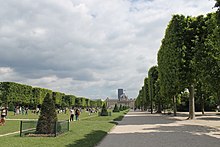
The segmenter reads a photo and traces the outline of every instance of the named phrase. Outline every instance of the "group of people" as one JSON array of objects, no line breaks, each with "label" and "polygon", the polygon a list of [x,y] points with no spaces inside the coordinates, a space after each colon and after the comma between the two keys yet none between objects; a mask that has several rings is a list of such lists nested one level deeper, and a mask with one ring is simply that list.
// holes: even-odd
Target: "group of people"
[{"label": "group of people", "polygon": [[8,109],[7,111],[7,107],[2,107],[0,110],[1,110],[1,114],[0,125],[5,125],[5,119],[7,115]]},{"label": "group of people", "polygon": [[28,107],[20,106],[16,106],[18,107],[14,107],[14,115],[22,114],[22,115],[26,114],[24,115],[28,115]]},{"label": "group of people", "polygon": [[79,120],[80,111],[77,107],[76,109],[72,108],[70,110],[70,121],[74,121],[74,115],[75,117],[76,122],[78,120]]}]

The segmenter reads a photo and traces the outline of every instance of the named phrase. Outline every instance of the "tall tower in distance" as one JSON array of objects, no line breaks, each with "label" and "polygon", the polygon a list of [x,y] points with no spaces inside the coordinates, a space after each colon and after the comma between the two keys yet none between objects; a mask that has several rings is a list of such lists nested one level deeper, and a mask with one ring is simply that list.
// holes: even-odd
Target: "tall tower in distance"
[{"label": "tall tower in distance", "polygon": [[123,93],[123,89],[118,89],[118,98],[120,102],[120,98]]}]

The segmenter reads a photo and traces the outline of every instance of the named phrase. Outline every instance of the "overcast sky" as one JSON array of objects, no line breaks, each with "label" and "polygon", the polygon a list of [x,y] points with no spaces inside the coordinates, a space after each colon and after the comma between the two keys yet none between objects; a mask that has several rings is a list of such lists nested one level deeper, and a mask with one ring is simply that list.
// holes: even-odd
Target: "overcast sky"
[{"label": "overcast sky", "polygon": [[157,53],[167,25],[173,14],[181,14],[195,16],[216,11],[213,7],[215,2],[214,0],[0,0],[0,81],[11,81],[34,86],[46,88],[78,96],[82,96],[90,98],[100,98],[105,99],[106,97],[117,98],[117,89],[122,88],[126,90],[125,93],[131,98],[135,98],[139,91],[150,67],[157,64]]}]

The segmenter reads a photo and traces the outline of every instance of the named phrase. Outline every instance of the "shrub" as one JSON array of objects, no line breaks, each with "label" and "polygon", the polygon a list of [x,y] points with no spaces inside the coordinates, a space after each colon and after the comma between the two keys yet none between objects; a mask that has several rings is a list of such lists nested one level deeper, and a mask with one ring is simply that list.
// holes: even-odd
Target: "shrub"
[{"label": "shrub", "polygon": [[113,110],[113,112],[119,112],[119,109],[116,103],[115,106]]},{"label": "shrub", "polygon": [[104,116],[108,116],[108,112],[105,104],[104,103],[101,110],[101,114],[99,115]]},{"label": "shrub", "polygon": [[123,106],[123,110],[125,110],[129,109],[129,106]]},{"label": "shrub", "polygon": [[41,112],[38,120],[36,131],[36,133],[41,134],[53,134],[55,130],[54,131],[55,126],[54,126],[57,121],[57,114],[55,108],[55,104],[54,100],[53,100],[51,95],[48,92],[46,96],[47,97],[45,97],[41,108]]},{"label": "shrub", "polygon": [[123,111],[123,108],[121,104],[120,103],[119,111]]}]

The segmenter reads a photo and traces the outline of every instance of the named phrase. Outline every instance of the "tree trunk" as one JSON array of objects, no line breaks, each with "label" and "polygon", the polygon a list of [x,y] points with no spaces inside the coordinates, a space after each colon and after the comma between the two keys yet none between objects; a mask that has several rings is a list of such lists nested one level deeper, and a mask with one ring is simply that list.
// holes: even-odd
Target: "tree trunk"
[{"label": "tree trunk", "polygon": [[162,113],[161,106],[161,98],[159,96],[158,108],[157,113]]},{"label": "tree trunk", "polygon": [[201,105],[202,115],[206,114],[205,113],[204,107],[205,103],[203,93],[202,96],[202,101]]},{"label": "tree trunk", "polygon": [[192,83],[189,88],[189,118],[187,119],[195,119],[195,109],[194,94],[194,86]]},{"label": "tree trunk", "polygon": [[173,99],[173,104],[174,116],[176,116],[177,109],[176,102],[176,96],[174,96]]}]

